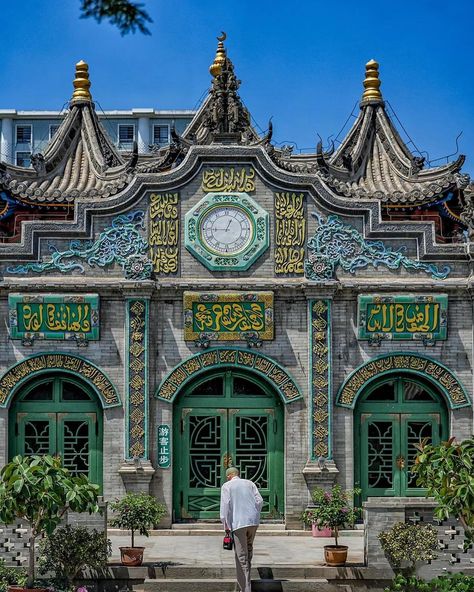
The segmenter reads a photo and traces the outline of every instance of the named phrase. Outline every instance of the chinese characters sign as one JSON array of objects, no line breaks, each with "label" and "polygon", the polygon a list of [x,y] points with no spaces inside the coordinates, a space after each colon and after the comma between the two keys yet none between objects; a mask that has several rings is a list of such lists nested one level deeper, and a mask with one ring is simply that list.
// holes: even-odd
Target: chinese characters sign
[{"label": "chinese characters sign", "polygon": [[412,294],[395,296],[375,295],[365,295],[359,296],[358,309],[358,338],[362,340],[378,340],[382,339],[405,340],[421,339],[426,338],[430,340],[445,340],[447,336],[447,307],[448,299],[447,295],[418,295]]},{"label": "chinese characters sign", "polygon": [[10,335],[12,339],[72,339],[99,340],[99,296],[95,294],[72,294],[68,295],[42,294],[35,295],[17,294],[9,294],[9,315]]},{"label": "chinese characters sign", "polygon": [[170,439],[171,431],[169,425],[162,424],[158,426],[158,466],[161,468],[169,468],[171,463],[171,452]]},{"label": "chinese characters sign", "polygon": [[250,334],[254,334],[264,340],[271,340],[274,336],[273,307],[273,292],[237,293],[206,293],[184,292],[184,340],[192,340],[204,336],[213,340],[241,340]]}]

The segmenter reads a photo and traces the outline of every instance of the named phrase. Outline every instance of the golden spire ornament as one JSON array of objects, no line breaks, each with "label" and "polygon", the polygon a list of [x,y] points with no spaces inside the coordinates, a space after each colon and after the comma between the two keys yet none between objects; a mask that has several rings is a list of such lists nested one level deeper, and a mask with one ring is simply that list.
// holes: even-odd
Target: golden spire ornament
[{"label": "golden spire ornament", "polygon": [[226,52],[223,41],[224,42],[227,36],[224,31],[221,36],[217,37],[218,45],[215,58],[209,69],[211,75],[215,78],[221,74],[223,65],[224,65],[226,58]]},{"label": "golden spire ornament", "polygon": [[366,76],[364,82],[363,82],[365,90],[362,96],[362,103],[374,101],[382,101],[382,95],[380,91],[381,82],[379,79],[379,63],[372,59],[366,65]]},{"label": "golden spire ornament", "polygon": [[75,78],[73,82],[74,90],[72,98],[72,102],[79,101],[91,101],[92,97],[89,88],[90,90],[91,83],[89,79],[89,67],[87,63],[81,60],[76,65]]}]

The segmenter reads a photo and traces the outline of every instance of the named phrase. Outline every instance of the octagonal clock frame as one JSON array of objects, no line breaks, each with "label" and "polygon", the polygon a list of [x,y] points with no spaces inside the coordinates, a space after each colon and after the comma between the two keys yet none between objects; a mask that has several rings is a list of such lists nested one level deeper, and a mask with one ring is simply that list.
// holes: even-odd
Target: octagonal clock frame
[{"label": "octagonal clock frame", "polygon": [[211,271],[245,271],[266,251],[269,245],[269,215],[248,193],[207,193],[185,216],[185,246],[197,259]]}]

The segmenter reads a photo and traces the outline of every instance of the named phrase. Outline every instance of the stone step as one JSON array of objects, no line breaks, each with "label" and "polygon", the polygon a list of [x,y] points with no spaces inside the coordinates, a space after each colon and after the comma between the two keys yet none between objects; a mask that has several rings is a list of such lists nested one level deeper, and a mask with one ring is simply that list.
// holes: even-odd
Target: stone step
[{"label": "stone step", "polygon": [[[338,580],[344,581],[349,580],[391,580],[393,573],[389,570],[384,570],[368,568],[361,565],[349,563],[342,567],[330,567],[322,565],[300,565],[253,566],[251,574],[252,580],[284,580],[305,579],[331,581]],[[128,579],[153,581],[165,579],[179,580],[193,580],[197,579],[210,580],[218,580],[235,578],[235,566],[216,566],[182,565],[169,562],[157,562],[140,568],[121,568],[114,566],[114,570],[118,570],[115,577],[119,574],[123,575],[123,570],[128,569]]]},{"label": "stone step", "polygon": [[[195,523],[173,523],[171,529],[174,530],[203,530],[212,531],[217,530],[222,533],[223,527],[221,522],[197,522]],[[285,524],[281,522],[264,522],[259,525],[259,531],[285,531]]]},{"label": "stone step", "polygon": [[[157,529],[148,531],[150,536],[223,536],[224,532],[222,526],[206,525],[200,525],[188,524],[186,525],[179,525],[179,528],[172,527],[171,529]],[[260,525],[258,532],[258,536],[295,536],[312,537],[311,530],[286,530],[278,525],[278,529],[270,528],[276,525]],[[340,537],[363,537],[364,531],[356,528],[355,530],[348,530],[340,531]],[[107,534],[117,536],[126,536],[130,534],[129,531],[117,529],[108,528]],[[331,544],[327,541],[333,541],[332,537],[320,537],[325,544]]]},{"label": "stone step", "polygon": [[[205,579],[201,578],[193,579],[171,579],[167,578],[162,580],[147,580],[142,584],[134,586],[134,592],[237,592],[238,589],[235,578],[215,579]],[[268,579],[252,580],[252,592],[351,592],[348,586],[338,586],[329,583],[324,579],[306,579],[296,578],[291,580],[282,580]]]}]

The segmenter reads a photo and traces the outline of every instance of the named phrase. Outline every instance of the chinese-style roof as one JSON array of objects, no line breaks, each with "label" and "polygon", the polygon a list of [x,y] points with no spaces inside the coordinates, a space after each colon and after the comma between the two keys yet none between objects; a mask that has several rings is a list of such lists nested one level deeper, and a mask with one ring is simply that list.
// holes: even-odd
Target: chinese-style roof
[{"label": "chinese-style roof", "polygon": [[212,76],[212,85],[207,97],[183,135],[183,139],[202,145],[209,144],[215,141],[244,144],[254,144],[260,142],[260,138],[251,125],[249,112],[243,104],[238,92],[241,82],[235,75],[233,63],[228,56],[223,42],[227,38],[224,32],[218,39],[218,45],[215,58],[209,69]]},{"label": "chinese-style roof", "polygon": [[337,150],[332,153],[323,153],[319,145],[317,155],[283,155],[277,151],[271,156],[279,166],[293,172],[309,172],[318,174],[336,193],[351,199],[371,199],[378,200],[389,206],[411,207],[434,202],[440,199],[448,193],[466,185],[469,177],[459,173],[466,157],[461,156],[453,162],[440,167],[424,168],[424,158],[413,155],[400,136],[387,112],[380,90],[377,61],[371,60],[366,66],[365,90],[360,105],[360,112],[353,126]]},{"label": "chinese-style roof", "polygon": [[118,153],[99,121],[89,90],[88,65],[80,61],[76,66],[75,90],[66,116],[57,132],[43,154],[32,155],[33,168],[29,169],[0,162],[0,189],[6,190],[20,201],[42,205],[72,205],[77,198],[106,198],[122,190],[132,180],[130,163],[126,163]]}]

